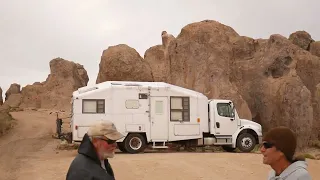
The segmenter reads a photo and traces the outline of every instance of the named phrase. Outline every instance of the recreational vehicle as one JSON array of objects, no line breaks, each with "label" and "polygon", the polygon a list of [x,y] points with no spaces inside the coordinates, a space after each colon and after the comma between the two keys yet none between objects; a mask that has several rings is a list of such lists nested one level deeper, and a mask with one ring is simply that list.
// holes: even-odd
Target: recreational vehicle
[{"label": "recreational vehicle", "polygon": [[80,142],[90,126],[96,121],[108,120],[113,122],[117,128],[125,137],[117,141],[119,150],[130,153],[138,153],[143,151],[149,144],[153,148],[168,148],[168,143],[190,143],[197,146],[217,145],[223,147],[226,151],[231,151],[237,148],[244,152],[248,152],[252,151],[256,144],[261,142],[262,130],[261,125],[252,121],[239,118],[237,111],[232,101],[221,99],[208,99],[204,94],[188,89],[174,85],[162,82],[144,82],[122,81],[109,81],[97,84],[80,88],[73,93],[72,102],[72,106],[71,129],[73,142]]}]

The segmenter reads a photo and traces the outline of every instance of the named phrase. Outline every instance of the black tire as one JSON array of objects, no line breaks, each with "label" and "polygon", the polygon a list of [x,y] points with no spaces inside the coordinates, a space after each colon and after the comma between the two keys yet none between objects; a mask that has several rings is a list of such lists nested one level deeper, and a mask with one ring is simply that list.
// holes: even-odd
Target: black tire
[{"label": "black tire", "polygon": [[246,133],[242,133],[244,134],[240,134],[237,139],[237,146],[240,151],[245,152],[250,152],[255,148],[256,144],[256,140],[252,134]]},{"label": "black tire", "polygon": [[[134,154],[138,153],[143,152],[146,147],[146,141],[144,137],[140,134],[130,134],[125,138],[124,143],[124,149],[129,153]],[[137,142],[137,146],[135,144],[135,142]],[[134,146],[135,146],[137,147],[135,148]]]},{"label": "black tire", "polygon": [[235,152],[233,151],[237,148],[233,148],[232,146],[222,146],[223,150],[225,150],[227,152]]},{"label": "black tire", "polygon": [[123,142],[119,142],[118,144],[117,142],[118,149],[121,151],[125,153],[127,152],[124,147],[124,143]]}]

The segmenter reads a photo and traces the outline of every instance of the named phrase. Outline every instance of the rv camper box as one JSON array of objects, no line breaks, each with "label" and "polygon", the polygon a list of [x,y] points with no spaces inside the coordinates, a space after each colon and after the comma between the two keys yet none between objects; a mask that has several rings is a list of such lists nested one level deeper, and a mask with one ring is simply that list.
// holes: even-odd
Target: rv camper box
[{"label": "rv camper box", "polygon": [[138,153],[144,150],[151,143],[153,148],[168,148],[167,142],[175,143],[188,142],[197,146],[212,145],[221,145],[226,151],[232,151],[238,147],[241,151],[248,152],[252,150],[256,144],[261,142],[262,130],[261,125],[249,120],[240,119],[231,100],[213,99],[209,99],[201,93],[192,90],[162,82],[143,82],[121,81],[108,81],[102,83],[80,88],[73,93],[72,102],[72,114],[70,127],[72,131],[72,141],[80,142],[88,129],[94,122],[108,120],[113,122],[117,128],[125,137],[117,141],[119,150],[130,153]]}]

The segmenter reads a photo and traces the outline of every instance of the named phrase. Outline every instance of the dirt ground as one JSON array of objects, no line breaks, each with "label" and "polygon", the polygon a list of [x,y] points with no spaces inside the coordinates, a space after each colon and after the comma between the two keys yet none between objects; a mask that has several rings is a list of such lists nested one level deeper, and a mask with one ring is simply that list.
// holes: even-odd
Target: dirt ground
[{"label": "dirt ground", "polygon": [[[266,179],[270,168],[262,164],[262,159],[261,154],[225,153],[220,152],[206,153],[188,153],[181,152],[177,153],[145,153],[136,155],[119,153],[110,161],[114,169],[117,180],[161,180],[165,179],[174,180],[207,180],[244,179],[249,180]],[[17,121],[16,127],[7,134],[0,138],[0,179],[9,180],[63,180],[70,164],[76,154],[76,150],[57,150],[56,148],[60,141],[51,137],[55,129],[55,115],[49,115],[49,111],[23,111],[11,113]],[[308,159],[309,169],[313,179],[320,179],[320,161]]]}]

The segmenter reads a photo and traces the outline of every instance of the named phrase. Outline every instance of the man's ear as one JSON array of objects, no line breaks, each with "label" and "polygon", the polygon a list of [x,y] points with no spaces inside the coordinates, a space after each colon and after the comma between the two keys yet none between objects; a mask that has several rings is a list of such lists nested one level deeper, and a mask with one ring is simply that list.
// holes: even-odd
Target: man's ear
[{"label": "man's ear", "polygon": [[92,140],[92,142],[95,147],[99,144],[99,140],[98,139],[93,137]]}]

